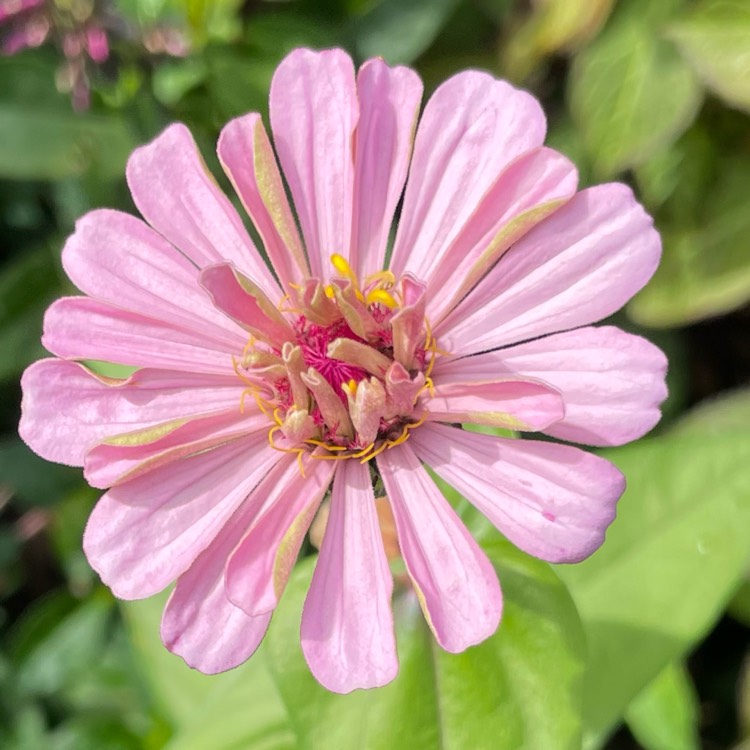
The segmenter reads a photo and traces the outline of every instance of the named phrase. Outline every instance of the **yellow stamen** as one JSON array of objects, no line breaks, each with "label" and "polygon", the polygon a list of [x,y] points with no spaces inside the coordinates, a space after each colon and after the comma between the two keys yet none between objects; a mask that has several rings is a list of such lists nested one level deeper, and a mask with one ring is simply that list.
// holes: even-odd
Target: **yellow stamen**
[{"label": "yellow stamen", "polygon": [[434,398],[435,394],[435,390],[434,383],[431,377],[427,376],[425,378],[425,384],[421,387],[417,393],[417,397],[425,391],[429,391],[431,397]]},{"label": "yellow stamen", "polygon": [[270,417],[272,416],[269,410],[271,407],[273,405],[263,399],[262,398],[257,390],[251,391],[254,398],[259,408],[265,415]]},{"label": "yellow stamen", "polygon": [[391,309],[398,307],[398,303],[391,294],[383,289],[376,288],[367,293],[366,300],[365,300],[367,304],[381,304]]},{"label": "yellow stamen", "polygon": [[349,279],[357,287],[357,282],[356,275],[346,259],[342,255],[335,253],[331,255],[330,260],[336,271],[344,277]]},{"label": "yellow stamen", "polygon": [[304,441],[306,443],[320,447],[330,451],[345,451],[349,449],[344,446],[331,445],[315,439],[310,438]]},{"label": "yellow stamen", "polygon": [[269,444],[272,448],[281,452],[294,453],[297,455],[297,460],[300,472],[303,478],[305,477],[304,465],[302,460],[303,454],[306,452],[301,448],[283,448],[276,445],[273,438],[274,434],[282,428],[278,424],[269,430],[268,437]]},{"label": "yellow stamen", "polygon": [[324,292],[326,296],[330,299],[333,299],[335,296],[335,292],[333,286],[334,285],[329,284],[324,287]]},{"label": "yellow stamen", "polygon": [[395,286],[396,282],[396,278],[392,271],[385,270],[368,275],[365,280],[365,287],[369,286],[372,284],[380,288],[389,288]]},{"label": "yellow stamen", "polygon": [[378,448],[368,455],[361,459],[360,463],[364,464],[370,461],[385,450],[388,447],[386,442],[383,442]]},{"label": "yellow stamen", "polygon": [[241,373],[239,369],[239,365],[235,357],[232,354],[232,360],[233,368],[238,377],[246,384],[253,389],[257,389],[258,387],[257,383],[252,382],[245,376]]},{"label": "yellow stamen", "polygon": [[374,448],[375,444],[374,441],[364,448],[348,456],[355,459],[364,457]]}]

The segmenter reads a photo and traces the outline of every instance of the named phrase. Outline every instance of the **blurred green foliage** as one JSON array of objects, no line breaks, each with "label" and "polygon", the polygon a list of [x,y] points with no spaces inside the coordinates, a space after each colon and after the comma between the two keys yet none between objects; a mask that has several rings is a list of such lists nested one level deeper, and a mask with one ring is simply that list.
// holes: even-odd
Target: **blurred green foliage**
[{"label": "blurred green foliage", "polygon": [[[744,0],[123,0],[112,7],[139,27],[177,28],[191,47],[187,56],[148,55],[127,36],[115,40],[112,60],[92,73],[92,108],[77,115],[56,85],[57,50],[49,46],[0,60],[0,380],[3,436],[0,440],[0,747],[9,750],[238,750],[302,748],[528,748],[532,750],[603,746],[625,720],[634,738],[621,732],[617,747],[692,750],[707,736],[714,747],[740,746],[750,735],[750,678],[738,669],[745,647],[731,644],[738,701],[724,711],[721,725],[700,710],[709,687],[693,682],[685,663],[728,610],[745,636],[750,620],[748,569],[750,542],[750,391],[742,388],[750,373],[750,120],[750,5]],[[658,433],[630,446],[605,452],[628,476],[629,486],[604,548],[580,566],[553,568],[513,550],[455,493],[445,490],[498,567],[506,598],[505,621],[493,639],[456,657],[437,650],[407,596],[398,614],[402,674],[389,688],[342,697],[326,693],[306,671],[298,643],[299,613],[312,561],[299,565],[260,654],[232,673],[211,678],[192,672],[158,643],[158,618],[164,597],[118,607],[89,568],[79,544],[95,496],[75,470],[47,464],[29,452],[15,434],[20,396],[17,379],[25,365],[44,354],[39,342],[45,308],[54,297],[74,292],[60,268],[59,251],[77,216],[99,205],[133,210],[123,179],[127,153],[177,118],[189,124],[214,171],[218,169],[212,150],[219,128],[230,118],[253,109],[265,114],[272,71],[288,50],[300,46],[344,46],[359,62],[372,55],[418,68],[429,93],[441,80],[465,67],[479,67],[531,89],[542,101],[549,118],[549,142],[579,164],[582,185],[613,178],[632,183],[663,235],[664,260],[652,282],[615,321],[658,342],[670,355],[670,398]]]}]

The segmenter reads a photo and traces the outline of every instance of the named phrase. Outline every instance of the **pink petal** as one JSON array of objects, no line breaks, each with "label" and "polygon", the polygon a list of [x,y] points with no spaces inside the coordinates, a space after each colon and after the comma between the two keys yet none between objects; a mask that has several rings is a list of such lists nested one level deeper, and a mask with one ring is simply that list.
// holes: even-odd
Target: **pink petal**
[{"label": "pink petal", "polygon": [[542,383],[512,379],[502,380],[495,376],[489,376],[482,382],[469,382],[462,372],[457,374],[455,379],[446,376],[436,382],[432,394],[425,393],[420,403],[427,412],[426,417],[428,421],[463,422],[488,425],[523,431],[540,431],[562,419],[565,413],[563,399],[557,391]]},{"label": "pink petal", "polygon": [[539,441],[506,439],[439,425],[426,425],[412,432],[411,442],[419,456],[442,478],[452,485],[481,511],[508,539],[525,552],[551,562],[578,562],[593,553],[603,542],[606,529],[615,517],[616,503],[625,488],[625,480],[619,470],[607,461],[575,447]]},{"label": "pink petal", "polygon": [[369,60],[359,69],[357,77],[357,90],[360,106],[359,124],[356,129],[353,232],[349,262],[360,280],[382,269],[394,212],[405,183],[423,88],[420,79],[414,71],[404,67],[391,68],[378,58]]},{"label": "pink petal", "polygon": [[200,268],[220,261],[230,261],[247,274],[275,301],[281,296],[279,288],[250,239],[238,214],[230,202],[217,186],[205,165],[189,130],[182,124],[176,123],[166,128],[154,141],[135,150],[129,160],[127,167],[127,179],[136,206],[149,223]]},{"label": "pink petal", "polygon": [[22,377],[23,399],[19,433],[34,451],[48,460],[79,466],[83,465],[85,452],[93,445],[108,436],[144,428],[166,421],[230,409],[238,410],[241,387],[234,375],[230,378],[174,372],[140,370],[128,379],[120,381],[98,377],[78,363],[54,359],[45,359],[32,364]]},{"label": "pink petal", "polygon": [[489,190],[464,227],[443,256],[435,256],[425,274],[430,277],[428,318],[435,324],[462,299],[518,239],[575,195],[578,179],[576,168],[567,158],[549,148],[540,148],[524,154],[506,168]]},{"label": "pink petal", "polygon": [[216,307],[241,326],[247,329],[256,337],[273,345],[280,349],[283,342],[294,338],[294,331],[276,306],[248,279],[229,263],[223,263],[207,267],[200,273],[200,284],[207,292]]},{"label": "pink petal", "polygon": [[358,117],[358,110],[353,64],[348,55],[340,50],[313,51],[306,49],[297,49],[288,55],[277,68],[272,81],[270,93],[270,117],[276,150],[292,195],[306,245],[312,276],[326,279],[332,270],[329,259],[334,252],[348,257],[352,223],[352,202],[354,175],[353,160],[353,139]]},{"label": "pink petal", "polygon": [[266,477],[238,508],[211,543],[196,559],[188,570],[180,576],[164,611],[161,626],[161,636],[167,648],[182,657],[192,667],[211,675],[233,668],[248,659],[260,644],[271,618],[271,613],[254,616],[248,615],[230,602],[225,593],[224,573],[227,560],[264,505],[267,493],[291,470],[297,470],[295,457],[287,455],[282,457]]},{"label": "pink petal", "polygon": [[595,445],[619,445],[637,439],[654,427],[661,415],[658,406],[668,395],[664,379],[667,361],[661,350],[642,338],[609,326],[589,327],[552,335],[504,349],[446,362],[439,359],[432,375],[437,382],[444,377],[459,377],[465,379],[479,379],[496,377],[500,374],[537,378],[556,388],[562,395],[565,405],[564,419],[544,431],[561,439]]},{"label": "pink petal", "polygon": [[198,286],[196,267],[157,233],[139,219],[117,211],[102,209],[88,213],[76,223],[76,231],[68,240],[63,251],[63,265],[68,275],[78,288],[86,294],[115,306],[150,316],[182,328],[209,334],[228,349],[244,347],[247,335],[214,309],[209,298]]},{"label": "pink petal", "polygon": [[52,304],[45,315],[42,343],[51,352],[62,358],[99,360],[132,366],[229,376],[233,371],[232,352],[211,336],[195,331],[188,331],[174,325],[111,306],[86,297],[61,298]]},{"label": "pink petal", "polygon": [[308,264],[271,145],[259,114],[251,113],[228,122],[221,133],[218,145],[219,158],[263,241],[266,253],[284,287],[288,292],[290,283],[301,283],[309,274]]},{"label": "pink petal", "polygon": [[[378,455],[377,462],[395,518],[400,548],[426,618],[438,642],[445,650],[456,653],[482,641],[494,633],[499,623],[502,610],[502,597],[496,573],[489,561],[428,475],[410,446],[409,442]],[[421,427],[416,432],[434,428]]]},{"label": "pink petal", "polygon": [[358,688],[380,687],[395,678],[398,669],[391,601],[393,583],[383,545],[368,466],[349,460],[339,467],[334,482],[330,513],[323,542],[303,611],[301,630],[302,649],[312,672],[322,685],[333,692],[346,693]]},{"label": "pink petal", "polygon": [[454,76],[440,86],[427,103],[417,133],[413,157],[390,268],[398,277],[407,271],[429,284],[428,269],[445,253],[504,169],[523,153],[542,145],[546,128],[544,115],[537,101],[530,95],[482,72],[468,71]]},{"label": "pink petal", "polygon": [[270,423],[268,416],[258,410],[254,403],[252,413],[243,413],[236,407],[230,411],[189,420],[176,419],[149,429],[108,437],[101,443],[95,446],[86,454],[84,462],[84,475],[90,485],[102,489],[133,480],[138,476],[204,451],[212,449],[244,435],[259,431],[268,432]]},{"label": "pink petal", "polygon": [[177,463],[164,466],[111,489],[98,502],[91,514],[84,535],[83,546],[90,563],[115,595],[124,599],[146,598],[160,591],[187,569],[202,550],[206,548],[235,510],[279,459],[281,454],[269,446],[265,430],[227,443],[217,448],[188,457]]},{"label": "pink petal", "polygon": [[558,211],[523,237],[435,330],[440,346],[457,356],[488,350],[538,336],[595,322],[615,312],[649,280],[658,265],[661,243],[651,218],[636,201],[630,187],[613,183],[590,188],[579,193]]},{"label": "pink petal", "polygon": [[273,486],[268,488],[263,512],[237,546],[226,564],[226,593],[230,600],[252,616],[267,613],[276,607],[309,526],[332,479],[337,462],[303,457],[304,475],[294,463]]}]

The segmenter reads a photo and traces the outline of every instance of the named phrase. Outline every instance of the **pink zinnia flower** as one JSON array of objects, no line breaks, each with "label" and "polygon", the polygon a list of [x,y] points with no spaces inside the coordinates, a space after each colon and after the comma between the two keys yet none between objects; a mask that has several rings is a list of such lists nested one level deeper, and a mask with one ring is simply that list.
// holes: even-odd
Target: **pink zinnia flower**
[{"label": "pink zinnia flower", "polygon": [[[425,463],[475,505],[520,549],[551,562],[578,562],[600,547],[625,481],[612,464],[576,447],[545,441],[508,439],[462,430],[462,422],[531,431],[591,445],[619,445],[653,428],[664,393],[665,357],[647,341],[609,326],[589,326],[620,308],[653,275],[661,248],[651,220],[624,184],[608,184],[576,193],[577,171],[565,157],[544,146],[545,118],[535,98],[479,71],[463,72],[441,85],[427,103],[415,134],[423,86],[414,71],[371,59],[356,72],[345,52],[296,50],[281,63],[273,79],[269,103],[275,154],[258,113],[238,118],[225,126],[218,144],[219,158],[264,244],[266,264],[232,205],[209,175],[187,129],[177,123],[132,155],[127,169],[133,199],[148,223],[119,212],[99,209],[81,218],[63,253],[64,268],[85,296],[60,299],[47,312],[43,342],[56,357],[35,363],[25,372],[21,434],[33,449],[50,460],[81,466],[93,487],[109,488],[93,511],[83,541],[90,562],[119,598],[149,597],[177,580],[161,623],[165,645],[204,673],[225,671],[248,659],[263,637],[313,516],[331,488],[330,516],[302,617],[302,649],[320,683],[335,691],[384,685],[398,669],[390,603],[393,586],[377,518],[373,485],[381,486],[390,503],[406,568],[436,639],[447,651],[458,652],[491,636],[500,620],[503,599],[494,569],[425,470]],[[101,377],[78,361],[104,360],[140,368],[125,381]],[[391,224],[406,183],[393,252],[387,252]],[[275,157],[294,201],[300,237]]]}]

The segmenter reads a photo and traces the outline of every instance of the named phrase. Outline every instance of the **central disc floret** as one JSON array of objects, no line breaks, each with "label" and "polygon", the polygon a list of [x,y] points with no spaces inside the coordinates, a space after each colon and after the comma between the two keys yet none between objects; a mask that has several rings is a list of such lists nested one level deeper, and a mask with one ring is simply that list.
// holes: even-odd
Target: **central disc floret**
[{"label": "central disc floret", "polygon": [[426,321],[424,285],[407,275],[398,281],[387,271],[368,277],[362,287],[344,258],[336,254],[331,258],[336,274],[327,285],[315,278],[295,287],[275,315],[259,302],[258,306],[276,324],[277,330],[288,329],[282,343],[267,336],[260,340],[253,336],[235,370],[248,387],[242,396],[251,395],[274,422],[269,434],[271,444],[281,450],[310,451],[316,458],[369,460],[383,450],[403,442],[424,419],[417,404],[420,393],[432,386],[430,374],[438,351]]}]

